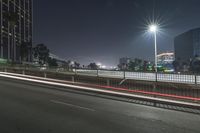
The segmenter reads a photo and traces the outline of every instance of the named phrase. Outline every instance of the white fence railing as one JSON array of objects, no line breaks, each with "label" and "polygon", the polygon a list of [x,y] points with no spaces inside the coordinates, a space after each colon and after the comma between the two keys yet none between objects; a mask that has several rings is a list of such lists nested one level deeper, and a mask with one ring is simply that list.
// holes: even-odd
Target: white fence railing
[{"label": "white fence railing", "polygon": [[[66,73],[70,73],[68,72],[74,73],[78,75],[93,76],[105,77],[110,78],[129,79],[137,80],[150,81],[156,81],[174,83],[179,83],[192,84],[196,84],[200,85],[200,75],[196,75],[172,74],[161,73],[157,73],[157,77],[156,74],[156,73],[136,72],[120,71],[98,70],[94,70],[80,69],[73,69],[73,71],[68,71],[64,69],[59,69],[59,71],[58,71],[55,69],[47,69],[49,70],[38,68],[28,68],[18,67],[14,67],[14,69],[21,70],[28,70],[45,71],[49,71],[54,72],[54,71],[65,74]],[[4,68],[3,71],[6,71],[7,68]],[[12,66],[11,70],[13,68]]]},{"label": "white fence railing", "polygon": [[195,75],[187,75],[173,74],[158,74],[157,80],[163,82],[167,82],[182,83],[195,84]]},{"label": "white fence railing", "polygon": [[125,72],[125,78],[128,79],[143,80],[151,81],[155,81],[156,80],[156,76],[155,73],[148,73],[134,72]]},{"label": "white fence railing", "polygon": [[178,83],[195,84],[200,84],[200,76],[191,75],[175,74],[169,74],[159,73],[158,72],[157,77],[155,73],[136,72],[132,72],[116,71],[98,70],[89,70],[77,69],[77,74],[84,75],[86,75],[91,76],[89,75],[103,77],[117,78],[124,79],[122,78],[129,79],[139,80],[150,81],[157,81],[155,80],[162,82],[169,82]]},{"label": "white fence railing", "polygon": [[117,78],[124,78],[124,72],[122,71],[110,71],[98,70],[98,76],[102,77],[100,76],[104,77]]},{"label": "white fence railing", "polygon": [[200,84],[200,76],[196,76],[196,80],[197,84]]}]

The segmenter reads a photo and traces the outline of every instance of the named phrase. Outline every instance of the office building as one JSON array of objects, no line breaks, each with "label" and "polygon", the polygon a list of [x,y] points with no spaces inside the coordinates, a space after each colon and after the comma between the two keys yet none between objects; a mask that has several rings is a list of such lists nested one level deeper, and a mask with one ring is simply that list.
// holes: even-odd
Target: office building
[{"label": "office building", "polygon": [[185,64],[189,64],[190,61],[196,56],[200,56],[200,28],[196,28],[181,34],[176,37],[175,38],[174,43],[175,53],[175,57],[176,61],[179,61]]},{"label": "office building", "polygon": [[[33,12],[32,10],[33,4],[32,0],[0,0],[0,27],[0,45],[1,43],[0,50],[0,58],[4,59],[8,59],[10,61],[17,62],[21,62],[21,44],[23,43],[32,47],[32,42],[33,16]],[[27,57],[24,61],[31,61],[31,48],[29,48]]]}]

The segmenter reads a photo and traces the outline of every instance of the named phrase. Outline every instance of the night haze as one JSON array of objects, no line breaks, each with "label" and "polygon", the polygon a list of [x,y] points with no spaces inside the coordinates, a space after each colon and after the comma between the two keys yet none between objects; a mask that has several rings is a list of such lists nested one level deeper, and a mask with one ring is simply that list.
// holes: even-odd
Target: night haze
[{"label": "night haze", "polygon": [[127,57],[140,58],[150,60],[154,60],[154,53],[153,40],[148,37],[144,36],[148,20],[153,20],[153,15],[156,20],[160,22],[163,33],[159,35],[158,42],[158,52],[173,51],[174,49],[174,37],[183,32],[200,26],[200,20],[199,16],[200,8],[199,9],[200,1],[198,0],[59,0],[55,1],[43,0],[34,0],[34,44],[43,43],[48,46],[53,53],[63,58],[75,60],[85,65],[91,62],[100,62],[108,66],[117,65],[119,57]]}]

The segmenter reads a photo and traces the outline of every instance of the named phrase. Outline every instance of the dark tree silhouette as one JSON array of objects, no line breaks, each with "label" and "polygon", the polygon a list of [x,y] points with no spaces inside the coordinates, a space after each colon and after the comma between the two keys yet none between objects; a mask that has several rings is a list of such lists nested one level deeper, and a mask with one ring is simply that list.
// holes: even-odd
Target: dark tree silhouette
[{"label": "dark tree silhouette", "polygon": [[130,63],[128,65],[128,69],[132,71],[135,71],[136,63],[134,61],[130,61]]},{"label": "dark tree silhouette", "polygon": [[174,60],[172,64],[176,72],[179,71],[180,71],[180,62],[177,60],[175,60],[175,62]]},{"label": "dark tree silhouette", "polygon": [[74,62],[74,67],[76,68],[80,68],[80,63],[76,62]]},{"label": "dark tree silhouette", "polygon": [[31,54],[32,44],[31,42],[22,42],[20,46],[20,49],[21,61],[27,61],[28,59],[28,55]]},{"label": "dark tree silhouette", "polygon": [[191,71],[198,74],[200,73],[200,57],[196,56],[195,56],[191,62],[190,66],[191,64],[190,68],[191,66]]},{"label": "dark tree silhouette", "polygon": [[91,63],[88,65],[88,69],[89,68],[93,70],[99,69],[98,68],[98,67],[96,63]]},{"label": "dark tree silhouette", "polygon": [[51,59],[53,58],[48,57],[47,64],[48,62],[49,67],[57,67],[58,65],[57,60],[55,59]]},{"label": "dark tree silhouette", "polygon": [[37,46],[33,48],[34,56],[34,57],[38,59],[40,65],[44,65],[47,61],[49,56],[49,49],[43,44],[37,44],[39,45],[35,45]]}]

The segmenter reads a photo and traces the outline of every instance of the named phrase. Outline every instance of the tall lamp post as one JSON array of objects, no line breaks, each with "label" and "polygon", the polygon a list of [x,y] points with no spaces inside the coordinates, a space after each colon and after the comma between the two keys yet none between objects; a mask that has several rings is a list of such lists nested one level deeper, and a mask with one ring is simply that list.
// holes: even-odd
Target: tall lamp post
[{"label": "tall lamp post", "polygon": [[[158,70],[157,57],[157,36],[158,26],[154,24],[153,24],[149,26],[149,31],[154,34],[154,38],[155,52],[155,79],[157,83],[157,74]],[[156,85],[155,88],[156,90]]]},{"label": "tall lamp post", "polygon": [[[157,57],[157,36],[158,26],[154,24],[149,26],[149,31],[154,34],[154,38],[155,52],[155,71],[157,74],[158,70]],[[157,79],[157,78],[156,77],[156,79]]]}]

